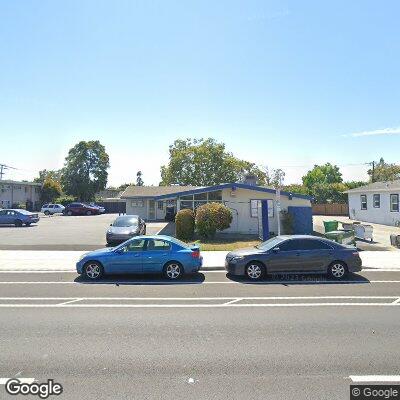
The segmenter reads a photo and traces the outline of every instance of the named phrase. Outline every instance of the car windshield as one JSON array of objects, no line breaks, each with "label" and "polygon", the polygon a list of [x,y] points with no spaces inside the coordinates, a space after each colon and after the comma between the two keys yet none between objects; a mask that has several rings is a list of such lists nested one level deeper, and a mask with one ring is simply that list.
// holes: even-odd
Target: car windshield
[{"label": "car windshield", "polygon": [[120,217],[116,219],[113,224],[114,227],[124,227],[137,226],[138,224],[138,219],[135,217]]},{"label": "car windshield", "polygon": [[271,249],[283,241],[283,239],[279,237],[274,237],[254,247],[264,250],[269,250]]}]

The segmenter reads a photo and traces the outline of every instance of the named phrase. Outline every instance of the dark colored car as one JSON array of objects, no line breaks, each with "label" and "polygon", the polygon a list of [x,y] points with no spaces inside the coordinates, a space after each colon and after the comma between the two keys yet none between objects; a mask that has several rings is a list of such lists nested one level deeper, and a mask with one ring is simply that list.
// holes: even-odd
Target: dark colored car
[{"label": "dark colored car", "polygon": [[67,205],[64,210],[64,214],[69,216],[76,215],[95,215],[103,213],[103,211],[97,206],[79,202],[74,202]]},{"label": "dark colored car", "polygon": [[23,225],[29,226],[33,223],[37,223],[40,219],[37,213],[33,213],[22,209],[0,209],[0,224],[5,225],[14,225],[20,227]]},{"label": "dark colored car", "polygon": [[268,240],[255,247],[233,251],[227,254],[225,264],[225,268],[229,274],[246,276],[252,280],[256,280],[261,279],[268,274],[319,273],[324,273],[335,279],[341,279],[345,277],[348,272],[359,272],[362,268],[362,262],[356,247],[342,245],[337,243],[320,237],[301,235],[293,235],[291,236],[278,236]]},{"label": "dark colored car", "polygon": [[117,244],[128,240],[134,236],[142,235],[146,235],[146,226],[145,221],[136,215],[124,215],[116,218],[112,224],[111,224],[106,233],[106,238],[107,244]]}]

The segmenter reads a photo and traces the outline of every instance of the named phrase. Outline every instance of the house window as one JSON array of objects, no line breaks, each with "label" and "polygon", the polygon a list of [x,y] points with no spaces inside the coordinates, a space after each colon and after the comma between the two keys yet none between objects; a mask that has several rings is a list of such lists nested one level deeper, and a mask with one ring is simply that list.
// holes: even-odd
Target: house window
[{"label": "house window", "polygon": [[131,206],[134,207],[143,207],[144,205],[143,201],[141,200],[132,200],[131,202]]},{"label": "house window", "polygon": [[157,206],[159,210],[163,210],[164,208],[164,202],[162,201],[158,201],[157,204]]},{"label": "house window", "polygon": [[250,200],[250,214],[252,218],[257,218],[258,216],[258,206],[259,200]]},{"label": "house window", "polygon": [[366,195],[362,195],[360,196],[361,202],[361,210],[367,210],[367,197]]},{"label": "house window", "polygon": [[373,207],[376,208],[380,208],[380,194],[374,194],[373,197]]},{"label": "house window", "polygon": [[211,202],[222,201],[222,191],[220,190],[216,191],[210,192],[208,194],[208,201]]},{"label": "house window", "polygon": [[390,197],[390,211],[393,212],[399,212],[399,195],[397,194],[391,194]]}]

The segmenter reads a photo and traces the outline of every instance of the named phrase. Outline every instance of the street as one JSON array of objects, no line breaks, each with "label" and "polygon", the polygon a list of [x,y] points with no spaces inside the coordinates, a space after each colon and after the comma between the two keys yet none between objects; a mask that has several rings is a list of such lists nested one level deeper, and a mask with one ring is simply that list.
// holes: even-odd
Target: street
[{"label": "street", "polygon": [[[39,383],[51,378],[63,385],[64,391],[60,398],[70,399],[153,398],[182,399],[192,398],[211,399],[349,399],[350,376],[399,374],[400,288],[400,271],[375,270],[349,276],[346,281],[338,283],[319,277],[278,277],[272,280],[256,283],[226,277],[224,271],[206,271],[178,282],[167,282],[157,277],[110,276],[98,283],[86,282],[72,272],[0,272],[0,319],[2,323],[0,339],[0,377],[35,378]],[[4,388],[0,385],[1,398],[7,398]]]}]

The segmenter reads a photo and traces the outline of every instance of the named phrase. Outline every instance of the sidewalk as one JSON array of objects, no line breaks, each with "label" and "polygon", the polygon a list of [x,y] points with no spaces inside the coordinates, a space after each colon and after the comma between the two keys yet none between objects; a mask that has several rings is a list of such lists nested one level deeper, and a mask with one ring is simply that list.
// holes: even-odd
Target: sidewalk
[{"label": "sidewalk", "polygon": [[[82,251],[24,251],[0,250],[0,271],[75,271],[75,263],[84,252]],[[387,269],[400,270],[400,251],[364,251],[360,253],[364,269]],[[203,270],[223,270],[227,251],[202,251],[203,261]]]}]

